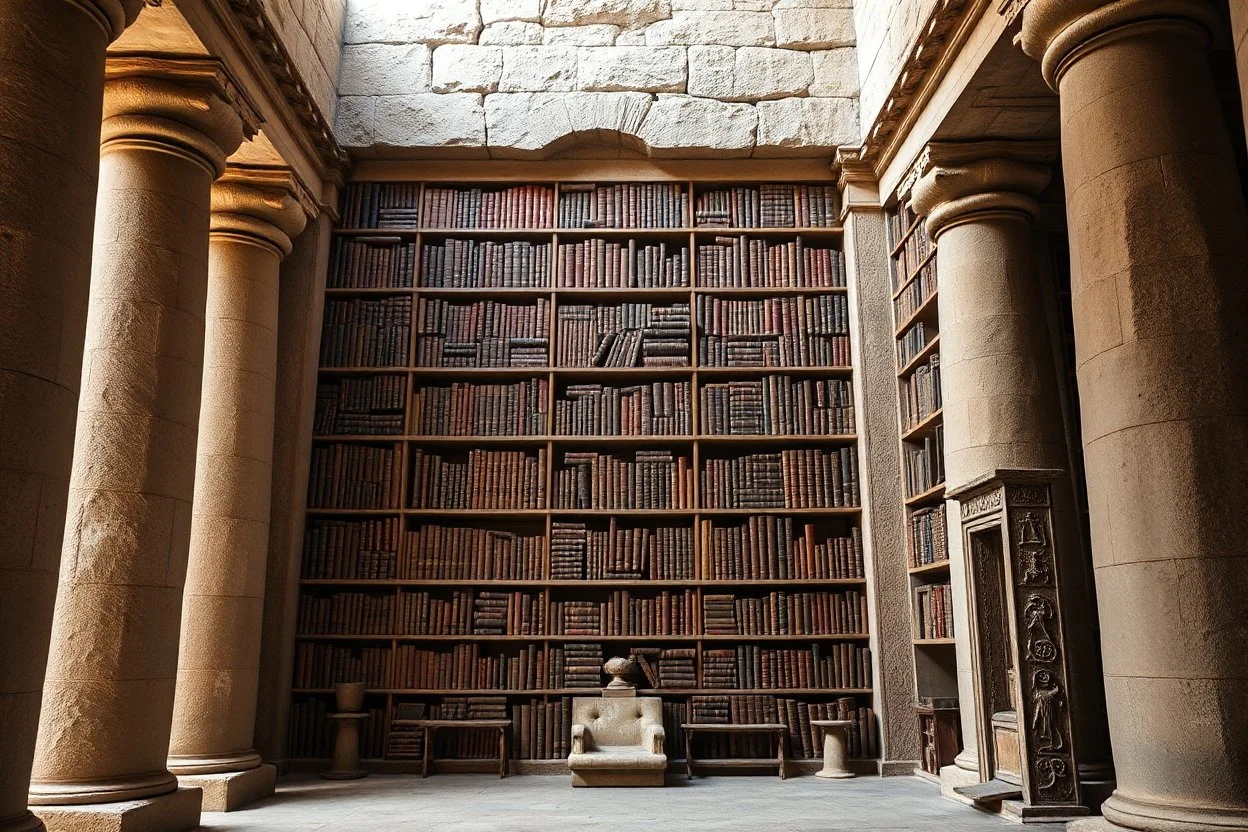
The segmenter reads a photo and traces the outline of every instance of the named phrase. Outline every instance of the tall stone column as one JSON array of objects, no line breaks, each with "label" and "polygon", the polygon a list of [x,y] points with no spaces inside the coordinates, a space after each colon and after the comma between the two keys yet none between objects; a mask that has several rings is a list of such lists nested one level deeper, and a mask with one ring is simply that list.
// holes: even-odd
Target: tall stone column
[{"label": "tall stone column", "polygon": [[177,790],[177,780],[166,768],[177,661],[178,630],[189,540],[202,367],[211,183],[223,170],[226,158],[252,130],[257,117],[216,61],[129,57],[108,60],[101,134],[100,179],[83,370],[62,560],[30,799],[49,829],[188,829],[198,824],[200,797],[198,790]]},{"label": "tall stone column", "polygon": [[306,221],[302,186],[288,169],[233,166],[213,185],[203,382],[188,571],[183,600],[178,675],[168,764],[183,785],[204,789],[203,809],[226,812],[273,793],[276,771],[253,749],[269,526],[277,356],[280,265]]},{"label": "tall stone column", "polygon": [[36,736],[65,517],[90,270],[92,229],[98,173],[99,128],[104,86],[105,49],[137,17],[143,0],[0,0],[0,233],[0,725],[0,831],[23,832],[43,828],[26,806]]},{"label": "tall stone column", "polygon": [[1072,296],[1094,564],[1101,623],[1107,705],[1117,779],[1116,791],[1102,806],[1106,820],[1122,827],[1160,832],[1248,829],[1248,707],[1248,650],[1244,649],[1248,611],[1248,473],[1248,324],[1248,216],[1205,51],[1218,15],[1212,3],[1159,0],[1033,0],[1024,13],[1020,45],[1041,64],[1046,80],[1060,95],[1063,162],[1072,262]]},{"label": "tall stone column", "polygon": [[[1053,147],[1030,143],[930,144],[920,162],[911,205],[925,220],[937,250],[946,481],[950,492],[1006,469],[1061,470],[1069,472],[1051,485],[1063,619],[1071,678],[1070,705],[1081,778],[1093,791],[1112,777],[1102,705],[1099,658],[1089,621],[1093,615],[1089,588],[1084,580],[1086,555],[1079,526],[1054,355],[1031,230],[1040,208],[1036,198],[1052,178],[1048,165],[1035,163],[1054,158]],[[962,595],[954,604],[964,607],[970,598],[965,583],[958,581]],[[981,723],[969,742],[989,742]],[[957,763],[983,765],[965,749]],[[964,569],[970,554],[962,552]]]}]

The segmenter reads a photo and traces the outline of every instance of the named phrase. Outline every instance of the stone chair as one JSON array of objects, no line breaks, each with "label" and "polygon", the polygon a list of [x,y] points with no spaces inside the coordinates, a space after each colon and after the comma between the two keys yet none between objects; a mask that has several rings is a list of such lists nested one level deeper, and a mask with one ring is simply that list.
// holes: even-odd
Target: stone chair
[{"label": "stone chair", "polygon": [[627,698],[574,698],[572,712],[572,752],[567,759],[574,787],[595,786],[663,786],[667,760],[664,750],[664,734],[661,699],[655,697]]}]

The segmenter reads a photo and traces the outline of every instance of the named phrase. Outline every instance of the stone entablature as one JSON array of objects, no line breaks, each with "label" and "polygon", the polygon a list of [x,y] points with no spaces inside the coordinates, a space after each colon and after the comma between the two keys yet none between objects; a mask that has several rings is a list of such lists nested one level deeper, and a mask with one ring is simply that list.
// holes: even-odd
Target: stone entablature
[{"label": "stone entablature", "polygon": [[412,5],[395,0],[351,0],[345,25],[336,133],[344,147],[434,154],[453,150],[465,156],[545,157],[582,138],[618,144],[656,156],[774,157],[831,155],[836,146],[860,141],[851,0],[436,0]]}]

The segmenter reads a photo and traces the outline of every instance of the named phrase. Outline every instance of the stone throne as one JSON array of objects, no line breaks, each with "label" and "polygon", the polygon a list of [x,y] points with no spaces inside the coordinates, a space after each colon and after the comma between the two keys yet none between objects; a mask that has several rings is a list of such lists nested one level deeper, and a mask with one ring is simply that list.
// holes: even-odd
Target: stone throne
[{"label": "stone throne", "polygon": [[664,734],[661,699],[654,697],[624,698],[577,698],[573,699],[572,750],[568,761],[573,787],[596,786],[663,786],[667,760],[664,750]]}]

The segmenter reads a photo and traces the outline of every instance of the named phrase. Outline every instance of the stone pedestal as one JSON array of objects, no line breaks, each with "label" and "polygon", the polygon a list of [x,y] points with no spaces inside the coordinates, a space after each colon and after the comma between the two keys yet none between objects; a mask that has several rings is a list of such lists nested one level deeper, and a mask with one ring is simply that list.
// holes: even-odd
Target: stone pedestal
[{"label": "stone pedestal", "polygon": [[[0,0],[0,242],[0,421],[5,437],[0,449],[0,641],[0,831],[15,832],[43,828],[26,807],[55,597],[71,461],[91,260],[92,227],[98,174],[99,130],[104,83],[105,49],[137,17],[143,0]],[[59,64],[64,73],[48,71]]]},{"label": "stone pedestal", "polygon": [[201,792],[195,788],[179,788],[174,791],[155,797],[98,804],[51,806],[39,806],[35,810],[49,830],[81,830],[85,832],[169,832],[173,830],[191,830],[199,827]]},{"label": "stone pedestal", "polygon": [[273,765],[263,764],[247,770],[213,774],[177,775],[181,788],[194,788],[202,791],[202,811],[230,812],[274,794],[277,770]]},{"label": "stone pedestal", "polygon": [[[210,186],[255,120],[219,64],[210,60],[109,59],[105,90],[98,201],[83,376],[59,586],[30,797],[32,806],[78,806],[77,810],[45,814],[49,829],[94,829],[119,814],[114,803],[153,799],[170,812],[165,830],[189,828],[197,824],[199,791],[177,792],[177,780],[165,767],[173,705],[179,619],[188,545],[203,347]],[[138,808],[122,812],[121,829],[138,822],[152,813]]]},{"label": "stone pedestal", "polygon": [[291,237],[301,231],[306,217],[298,196],[303,190],[285,168],[250,168],[232,165],[213,186],[203,386],[187,579],[183,600],[178,676],[168,766],[185,784],[203,785],[206,811],[228,811],[272,791],[274,775],[206,781],[202,777],[244,773],[260,765],[260,755],[253,749],[269,516],[277,350],[278,282],[281,259],[291,250]]},{"label": "stone pedestal", "polygon": [[359,779],[367,776],[368,772],[361,768],[359,748],[361,723],[369,716],[365,713],[334,713],[327,716],[335,723],[336,730],[333,763],[331,770],[322,773],[321,778],[335,780]]},{"label": "stone pedestal", "polygon": [[849,720],[811,720],[811,724],[823,730],[823,768],[814,775],[826,779],[847,779],[856,776],[848,767],[848,744],[847,729],[855,723]]},{"label": "stone pedestal", "polygon": [[1248,513],[1248,481],[1242,465],[1248,454],[1248,334],[1242,313],[1248,306],[1248,213],[1206,55],[1209,33],[1219,17],[1213,3],[1130,0],[1109,3],[1032,0],[1023,13],[1021,47],[1040,62],[1046,79],[1059,92],[1064,173],[1072,263],[1072,290],[1093,554],[1102,633],[1107,708],[1117,776],[1116,792],[1101,807],[1108,822],[1150,832],[1248,828],[1248,760],[1243,744],[1248,732],[1248,655],[1242,640],[1248,616]]}]

